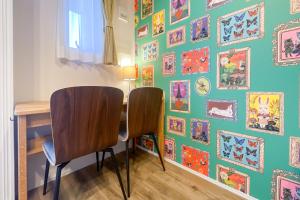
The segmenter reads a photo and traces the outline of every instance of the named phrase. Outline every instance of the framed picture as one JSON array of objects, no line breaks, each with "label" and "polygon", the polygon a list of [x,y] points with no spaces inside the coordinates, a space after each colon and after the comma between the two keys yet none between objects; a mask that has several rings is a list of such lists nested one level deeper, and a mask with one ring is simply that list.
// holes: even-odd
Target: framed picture
[{"label": "framed picture", "polygon": [[190,0],[169,0],[170,2],[170,23],[171,25],[181,21],[189,17],[190,13]]},{"label": "framed picture", "polygon": [[162,10],[158,12],[154,14],[153,13],[152,20],[152,35],[153,37],[163,34],[165,31],[165,10]]},{"label": "framed picture", "polygon": [[153,61],[157,60],[158,56],[159,49],[159,45],[158,41],[154,41],[150,42],[145,44],[144,43],[142,47],[143,55],[143,60],[147,62]]},{"label": "framed picture", "polygon": [[290,137],[290,141],[289,154],[289,162],[290,166],[298,168],[300,168],[300,138],[298,137]]},{"label": "framed picture", "polygon": [[141,0],[141,18],[144,19],[149,16],[153,14],[154,8],[154,0]]},{"label": "framed picture", "polygon": [[250,136],[244,134],[240,134],[222,130],[217,131],[217,155],[219,159],[226,161],[230,163],[250,169],[258,172],[263,173],[264,167],[264,140],[261,138]]},{"label": "framed picture", "polygon": [[210,10],[226,4],[232,1],[230,0],[206,0],[206,6],[207,10]]},{"label": "framed picture", "polygon": [[153,65],[149,65],[147,66],[143,66],[142,69],[142,85],[145,87],[153,87],[154,85],[154,67]]},{"label": "framed picture", "polygon": [[290,13],[293,14],[300,13],[300,0],[290,0]]},{"label": "framed picture", "polygon": [[291,172],[287,172],[279,169],[273,171],[272,184],[272,199],[277,200],[289,200],[289,199],[293,200],[300,199],[300,176]]},{"label": "framed picture", "polygon": [[205,96],[209,94],[210,92],[211,85],[209,79],[208,79],[205,77],[200,77],[200,79],[199,77],[195,83],[195,89],[198,95],[201,96]]},{"label": "framed picture", "polygon": [[205,120],[202,120],[193,118],[190,122],[190,127],[191,137],[193,141],[196,141],[206,145],[209,145],[210,143],[210,125],[209,121]]},{"label": "framed picture", "polygon": [[273,134],[280,135],[284,135],[284,94],[279,92],[248,92],[246,102],[246,128],[255,131],[263,132]]},{"label": "framed picture", "polygon": [[190,81],[188,80],[180,80],[176,81],[171,81],[170,84],[170,111],[186,113],[190,113]]},{"label": "framed picture", "polygon": [[182,73],[183,75],[201,73],[206,73],[209,71],[210,61],[210,54],[209,47],[204,47],[204,48],[188,51],[182,53]]},{"label": "framed picture", "polygon": [[183,26],[178,28],[167,32],[167,48],[169,48],[184,44],[186,41],[186,31],[185,26]]},{"label": "framed picture", "polygon": [[162,75],[165,76],[174,76],[176,72],[176,56],[175,52],[171,52],[173,53],[164,54],[162,60]]},{"label": "framed picture", "polygon": [[209,154],[208,152],[193,148],[188,146],[182,145],[182,165],[191,169],[204,175],[209,176]]},{"label": "framed picture", "polygon": [[218,18],[217,27],[217,42],[219,46],[224,46],[251,40],[260,39],[264,37],[264,2],[259,4],[255,5]]},{"label": "framed picture", "polygon": [[207,117],[212,118],[219,119],[230,120],[234,121],[237,120],[237,101],[235,100],[208,100],[206,105],[206,109]]},{"label": "framed picture", "polygon": [[176,140],[172,139],[165,138],[164,143],[164,154],[165,158],[167,158],[171,160],[176,160],[176,146],[175,141]]},{"label": "framed picture", "polygon": [[240,49],[234,49],[224,52],[219,53],[217,57],[217,88],[220,89],[227,90],[231,89],[246,90],[250,89],[250,48],[244,48]]},{"label": "framed picture", "polygon": [[197,42],[209,39],[210,35],[210,16],[208,15],[203,17],[202,17],[198,19],[191,21],[190,25],[191,27],[191,41],[193,42]]},{"label": "framed picture", "polygon": [[186,122],[184,118],[175,117],[171,116],[168,116],[167,119],[167,131],[170,133],[177,134],[175,135],[185,136],[186,134]]},{"label": "framed picture", "polygon": [[136,144],[144,149],[148,150],[153,152],[154,150],[154,142],[150,136],[146,135],[144,135],[142,136],[138,138],[137,137]]},{"label": "framed picture", "polygon": [[246,174],[240,172],[232,168],[222,166],[217,164],[216,169],[216,173],[217,181],[218,181],[230,187],[246,194],[249,194],[250,192],[250,177]]},{"label": "framed picture", "polygon": [[274,32],[273,39],[274,37],[273,44],[273,52],[274,64],[278,66],[281,66],[296,65],[300,64],[300,19],[296,19],[286,24],[282,24],[277,27]]},{"label": "framed picture", "polygon": [[139,28],[138,28],[137,32],[137,36],[138,38],[142,38],[148,35],[149,27],[147,23],[146,25],[142,26]]}]

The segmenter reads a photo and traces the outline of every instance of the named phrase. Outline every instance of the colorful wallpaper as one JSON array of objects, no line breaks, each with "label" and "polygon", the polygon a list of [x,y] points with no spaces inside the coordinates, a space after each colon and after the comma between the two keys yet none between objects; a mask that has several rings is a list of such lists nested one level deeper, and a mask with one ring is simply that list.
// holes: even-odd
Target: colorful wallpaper
[{"label": "colorful wallpaper", "polygon": [[[135,54],[140,73],[137,86],[152,86],[143,74],[147,66],[154,66],[151,81],[155,87],[163,88],[166,96],[165,137],[165,157],[228,186],[261,200],[291,200],[300,199],[300,120],[299,116],[300,38],[300,0],[157,0],[135,0],[136,37]],[[149,149],[153,150],[152,144]]]}]

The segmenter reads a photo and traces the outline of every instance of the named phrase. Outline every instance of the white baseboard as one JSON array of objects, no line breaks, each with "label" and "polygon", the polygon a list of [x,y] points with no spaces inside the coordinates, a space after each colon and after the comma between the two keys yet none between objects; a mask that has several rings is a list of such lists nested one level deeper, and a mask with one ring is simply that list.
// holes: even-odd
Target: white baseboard
[{"label": "white baseboard", "polygon": [[[165,158],[164,159],[164,160],[171,164],[172,164],[178,167],[195,175],[209,182],[234,194],[248,200],[259,200],[251,196],[234,189],[226,185],[221,183],[216,180],[204,175],[193,170],[178,163],[172,160]],[[151,154],[155,156],[158,156],[158,154],[153,152],[138,145],[137,146],[138,148]]]}]

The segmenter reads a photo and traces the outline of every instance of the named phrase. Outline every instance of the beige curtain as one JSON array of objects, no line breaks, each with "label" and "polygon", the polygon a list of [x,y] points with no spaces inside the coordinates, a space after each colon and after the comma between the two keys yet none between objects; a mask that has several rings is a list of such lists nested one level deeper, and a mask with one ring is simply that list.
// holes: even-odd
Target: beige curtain
[{"label": "beige curtain", "polygon": [[114,36],[113,26],[113,22],[114,4],[115,0],[103,0],[103,6],[105,18],[105,35],[104,58],[104,64],[111,65],[116,65],[118,64],[116,48]]}]

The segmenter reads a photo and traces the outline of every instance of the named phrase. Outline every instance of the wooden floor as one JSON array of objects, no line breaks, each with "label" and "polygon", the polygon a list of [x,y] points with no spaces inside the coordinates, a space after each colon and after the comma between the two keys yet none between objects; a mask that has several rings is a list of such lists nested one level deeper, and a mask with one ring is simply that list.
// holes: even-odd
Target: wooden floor
[{"label": "wooden floor", "polygon": [[[166,172],[163,172],[158,158],[142,151],[138,150],[130,161],[131,171],[131,184],[132,190],[130,200],[215,200],[240,200],[241,198],[210,183],[177,167],[166,162]],[[101,172],[97,173],[95,164],[93,165],[66,176],[62,178],[60,190],[60,199],[63,200],[97,200],[116,200],[123,199],[120,187],[110,159],[107,159],[104,167]],[[42,194],[42,187],[36,189],[29,192],[29,199],[34,200],[48,200],[52,199],[52,195],[54,182],[48,183],[48,192],[44,197]],[[125,170],[125,166],[122,154],[117,157],[119,161],[122,171],[121,171],[124,187],[126,187]]]}]

